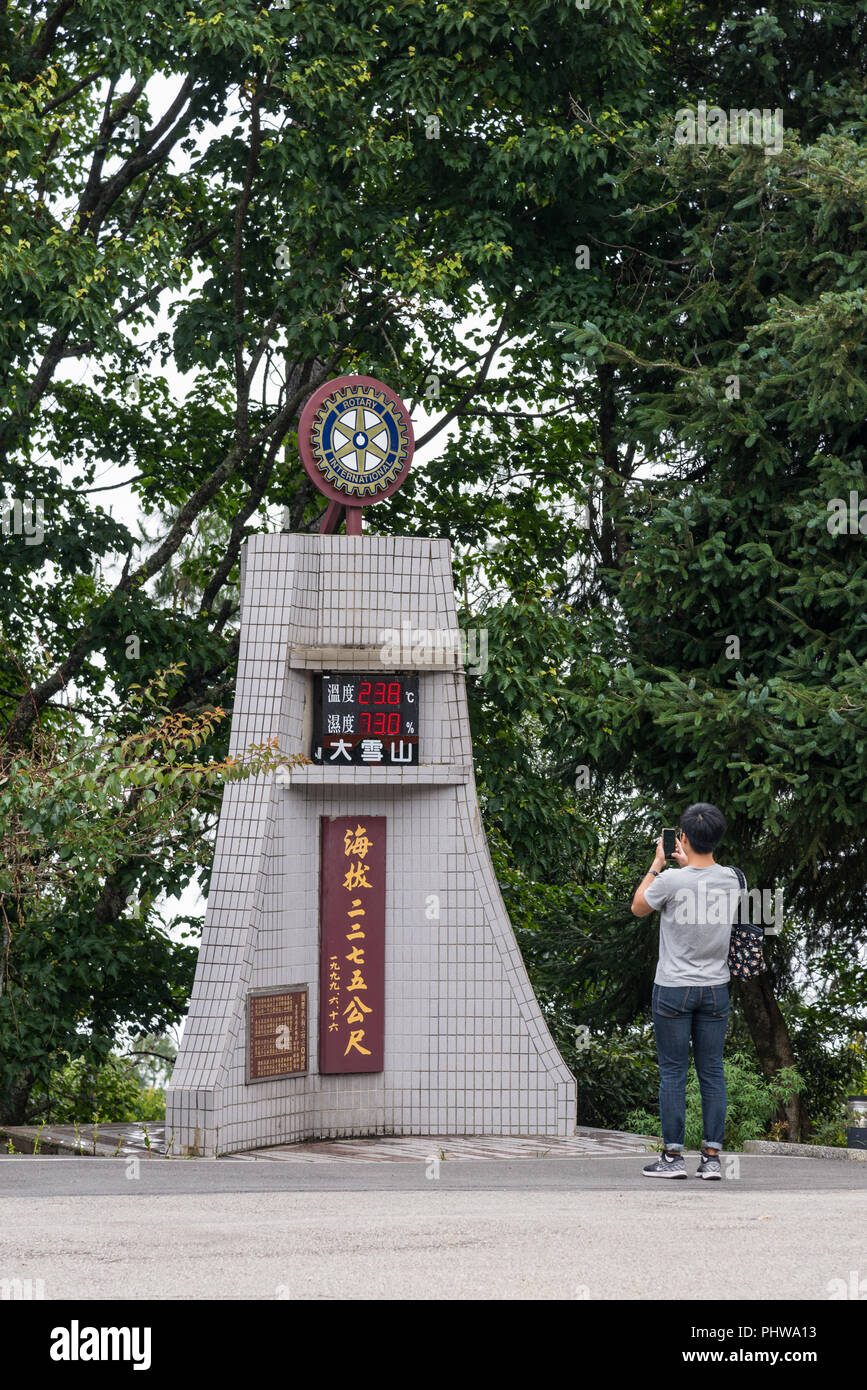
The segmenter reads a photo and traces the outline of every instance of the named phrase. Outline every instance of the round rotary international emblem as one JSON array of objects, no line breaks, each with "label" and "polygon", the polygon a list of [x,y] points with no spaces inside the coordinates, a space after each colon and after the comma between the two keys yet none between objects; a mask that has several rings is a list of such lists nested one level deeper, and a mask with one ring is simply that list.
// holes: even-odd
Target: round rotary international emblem
[{"label": "round rotary international emblem", "polygon": [[305,469],[317,488],[327,497],[348,507],[362,507],[387,497],[399,487],[408,473],[414,446],[414,438],[408,411],[398,396],[381,382],[364,376],[334,378],[315,391],[304,407],[299,424],[299,448]]}]

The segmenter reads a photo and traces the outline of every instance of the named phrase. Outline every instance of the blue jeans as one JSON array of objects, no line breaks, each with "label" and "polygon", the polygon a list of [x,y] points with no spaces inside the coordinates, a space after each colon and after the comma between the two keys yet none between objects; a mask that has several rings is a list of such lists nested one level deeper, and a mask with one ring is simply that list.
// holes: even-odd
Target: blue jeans
[{"label": "blue jeans", "polygon": [[705,1148],[721,1150],[724,1142],[727,1098],[722,1058],[730,1007],[728,985],[667,987],[653,984],[652,1010],[660,1075],[659,1102],[662,1136],[668,1150],[682,1150],[685,1136],[685,1094],[691,1037],[695,1065],[700,1087]]}]

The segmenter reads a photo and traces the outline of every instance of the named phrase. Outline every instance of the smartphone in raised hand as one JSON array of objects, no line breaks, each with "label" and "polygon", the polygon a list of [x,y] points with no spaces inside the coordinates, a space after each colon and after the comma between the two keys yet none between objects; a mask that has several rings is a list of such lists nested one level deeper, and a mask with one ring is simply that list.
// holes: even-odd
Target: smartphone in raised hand
[{"label": "smartphone in raised hand", "polygon": [[676,828],[668,827],[664,827],[662,832],[663,850],[666,859],[671,858],[674,854],[676,843]]}]

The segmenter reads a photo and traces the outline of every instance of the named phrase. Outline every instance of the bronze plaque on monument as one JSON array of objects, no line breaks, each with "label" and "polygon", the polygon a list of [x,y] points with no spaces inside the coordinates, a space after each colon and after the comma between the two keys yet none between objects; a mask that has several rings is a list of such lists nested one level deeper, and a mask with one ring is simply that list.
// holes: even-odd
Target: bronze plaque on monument
[{"label": "bronze plaque on monument", "polygon": [[247,997],[247,1083],[306,1073],[308,1068],[308,992],[305,986],[251,990]]}]

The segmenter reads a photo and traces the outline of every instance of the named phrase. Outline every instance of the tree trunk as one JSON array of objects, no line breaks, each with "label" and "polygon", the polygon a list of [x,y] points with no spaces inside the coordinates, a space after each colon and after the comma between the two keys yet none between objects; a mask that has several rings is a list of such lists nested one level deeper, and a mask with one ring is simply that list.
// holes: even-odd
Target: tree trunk
[{"label": "tree trunk", "polygon": [[[744,1013],[763,1072],[768,1079],[785,1067],[797,1065],[786,1024],[775,997],[769,973],[765,971],[759,976],[737,982]],[[808,1139],[809,1121],[804,1104],[799,1096],[792,1094],[781,1108],[781,1115],[787,1127],[788,1142],[800,1142]]]}]

